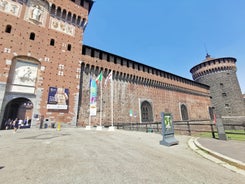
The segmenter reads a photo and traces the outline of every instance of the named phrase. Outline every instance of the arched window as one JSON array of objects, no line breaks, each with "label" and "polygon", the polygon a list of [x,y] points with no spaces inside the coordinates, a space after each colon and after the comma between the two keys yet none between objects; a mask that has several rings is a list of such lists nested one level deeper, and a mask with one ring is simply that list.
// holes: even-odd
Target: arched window
[{"label": "arched window", "polygon": [[66,20],[64,19],[66,19],[66,14],[67,14],[66,10],[63,10],[62,15],[62,19]]},{"label": "arched window", "polygon": [[7,25],[5,29],[6,34],[7,33],[11,33],[12,26],[11,25]]},{"label": "arched window", "polygon": [[79,25],[81,21],[81,16],[78,16],[77,21],[77,25]]},{"label": "arched window", "polygon": [[76,21],[76,14],[74,14],[72,18],[72,23],[74,23],[75,25]]},{"label": "arched window", "polygon": [[143,101],[141,105],[141,118],[142,122],[149,122],[153,121],[153,115],[152,108],[151,104],[147,101]]},{"label": "arched window", "polygon": [[51,9],[51,15],[55,15],[56,9],[55,11],[56,8],[54,4],[52,4]]},{"label": "arched window", "polygon": [[72,12],[68,12],[67,21],[71,21],[72,14],[70,13]]},{"label": "arched window", "polygon": [[188,113],[186,105],[182,104],[181,105],[181,112],[182,120],[184,121],[190,119],[188,117]]},{"label": "arched window", "polygon": [[83,18],[81,23],[81,27],[87,26],[86,25],[86,20],[87,19]]},{"label": "arched window", "polygon": [[58,7],[57,12],[56,16],[57,14],[57,17],[61,17],[61,9],[62,8]]}]

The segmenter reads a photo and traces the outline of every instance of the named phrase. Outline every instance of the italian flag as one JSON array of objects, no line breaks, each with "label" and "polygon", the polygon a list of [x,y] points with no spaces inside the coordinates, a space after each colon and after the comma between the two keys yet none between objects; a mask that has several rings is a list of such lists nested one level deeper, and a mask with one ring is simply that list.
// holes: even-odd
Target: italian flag
[{"label": "italian flag", "polygon": [[97,84],[102,81],[103,77],[102,72],[97,76],[96,81]]}]

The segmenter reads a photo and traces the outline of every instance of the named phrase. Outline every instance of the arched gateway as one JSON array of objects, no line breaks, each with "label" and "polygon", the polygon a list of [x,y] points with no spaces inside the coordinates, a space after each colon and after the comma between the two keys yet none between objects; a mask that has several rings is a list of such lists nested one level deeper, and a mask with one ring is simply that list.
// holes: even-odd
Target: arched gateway
[{"label": "arched gateway", "polygon": [[1,129],[5,129],[6,127],[6,122],[9,121],[17,119],[15,118],[22,120],[23,124],[27,125],[27,122],[30,126],[32,114],[33,104],[30,100],[26,98],[21,97],[19,98],[14,99],[10,101],[9,101],[5,108],[3,121],[1,125]]}]

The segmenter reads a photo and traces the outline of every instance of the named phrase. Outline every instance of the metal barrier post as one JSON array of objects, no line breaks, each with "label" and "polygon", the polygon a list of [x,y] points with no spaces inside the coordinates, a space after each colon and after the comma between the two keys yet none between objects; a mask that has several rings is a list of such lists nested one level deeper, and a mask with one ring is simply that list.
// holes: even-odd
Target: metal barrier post
[{"label": "metal barrier post", "polygon": [[191,132],[190,125],[189,121],[187,121],[188,134],[191,135]]}]

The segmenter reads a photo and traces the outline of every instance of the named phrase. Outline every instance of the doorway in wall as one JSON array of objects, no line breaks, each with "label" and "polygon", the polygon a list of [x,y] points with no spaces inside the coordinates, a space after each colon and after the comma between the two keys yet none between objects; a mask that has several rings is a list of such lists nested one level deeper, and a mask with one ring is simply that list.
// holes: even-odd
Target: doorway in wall
[{"label": "doorway in wall", "polygon": [[1,129],[5,129],[6,127],[6,122],[8,122],[17,119],[15,118],[20,119],[23,124],[23,126],[27,127],[31,125],[31,121],[33,106],[33,104],[29,99],[20,97],[22,98],[17,98],[10,101],[6,106],[4,113],[4,117],[3,121],[1,125]]}]

